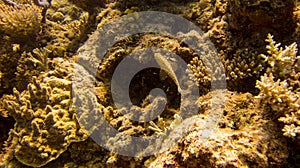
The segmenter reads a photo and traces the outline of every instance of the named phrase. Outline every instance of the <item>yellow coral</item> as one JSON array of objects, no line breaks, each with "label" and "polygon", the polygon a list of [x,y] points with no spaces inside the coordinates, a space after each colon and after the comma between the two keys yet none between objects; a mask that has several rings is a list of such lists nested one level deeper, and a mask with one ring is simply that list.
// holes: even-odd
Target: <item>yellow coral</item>
[{"label": "yellow coral", "polygon": [[0,29],[12,37],[17,38],[23,38],[23,39],[27,37],[34,36],[40,31],[41,21],[42,17],[41,13],[42,9],[39,7],[35,5],[24,4],[17,7],[6,5],[0,4]]},{"label": "yellow coral", "polygon": [[2,98],[4,103],[0,103],[0,113],[6,113],[10,116],[14,117],[16,123],[13,130],[11,130],[10,136],[6,143],[11,145],[6,147],[6,151],[12,150],[15,152],[11,153],[7,152],[4,156],[3,164],[12,166],[13,162],[11,158],[15,157],[20,162],[25,165],[39,167],[44,165],[60,156],[72,142],[82,141],[88,138],[87,133],[80,125],[75,112],[75,109],[71,103],[71,90],[72,84],[70,80],[71,76],[65,75],[71,73],[72,69],[71,63],[62,59],[52,59],[53,66],[57,64],[57,69],[48,71],[39,78],[33,77],[32,82],[27,85],[27,90],[20,92],[14,88],[14,95],[6,95]]},{"label": "yellow coral", "polygon": [[20,93],[14,88],[14,96],[4,100],[5,108],[11,116],[15,118],[16,122],[14,131],[13,141],[17,138],[18,143],[13,144],[12,148],[14,149],[14,156],[22,163],[29,166],[35,166],[37,167],[42,166],[55,159],[63,152],[67,149],[71,142],[76,142],[84,140],[88,137],[84,131],[85,130],[81,130],[74,111],[69,110],[70,100],[67,104],[65,100],[70,99],[70,81],[53,77],[40,80],[34,78],[32,83],[28,84],[28,90]]},{"label": "yellow coral", "polygon": [[277,45],[273,39],[273,36],[269,34],[266,41],[270,44],[267,47],[269,56],[261,55],[270,66],[268,67],[265,75],[261,77],[261,80],[256,82],[256,87],[260,89],[259,95],[257,96],[266,107],[271,107],[270,114],[275,115],[273,118],[277,119],[285,124],[282,130],[284,135],[290,137],[297,137],[300,132],[300,102],[299,85],[297,85],[299,78],[299,56],[297,56],[297,46],[295,42],[285,48],[284,50],[280,47],[280,43]]},{"label": "yellow coral", "polygon": [[274,81],[274,77],[272,73],[270,75],[266,74],[262,76],[260,81],[257,81],[256,86],[256,87],[260,89],[260,93],[257,97],[259,98],[269,105],[274,111],[281,112],[285,113],[290,112],[291,109],[287,108],[290,106],[296,101],[298,96],[293,93],[291,87],[289,87],[287,81],[279,81],[281,80]]},{"label": "yellow coral", "polygon": [[268,51],[267,50],[268,56],[263,54],[259,55],[266,60],[264,61],[266,62],[272,67],[267,69],[267,72],[272,72],[278,77],[284,77],[289,76],[292,72],[297,60],[299,60],[300,58],[299,56],[296,56],[297,52],[297,45],[296,43],[292,43],[291,45],[285,47],[285,49],[282,48],[280,43],[276,44],[277,43],[273,40],[273,36],[270,33],[265,41],[269,43],[266,48]]},{"label": "yellow coral", "polygon": [[279,121],[284,122],[286,124],[282,130],[284,132],[283,135],[290,137],[295,137],[300,134],[300,123],[299,125],[300,117],[300,110],[296,111],[298,112],[293,112],[290,114],[286,114],[286,116],[284,117],[279,118]]},{"label": "yellow coral", "polygon": [[201,84],[202,83],[206,84],[211,81],[210,80],[211,76],[210,75],[210,71],[207,70],[203,64],[203,63],[198,57],[194,57],[190,62],[188,65],[189,71],[192,72],[193,75],[189,75],[193,80],[197,81],[197,85]]}]

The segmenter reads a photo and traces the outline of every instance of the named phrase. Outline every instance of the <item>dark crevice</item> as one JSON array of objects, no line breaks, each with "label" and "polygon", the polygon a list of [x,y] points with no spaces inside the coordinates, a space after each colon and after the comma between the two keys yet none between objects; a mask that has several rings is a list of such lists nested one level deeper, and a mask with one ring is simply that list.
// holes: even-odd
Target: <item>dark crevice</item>
[{"label": "dark crevice", "polygon": [[15,123],[15,120],[11,117],[6,117],[6,118],[0,115],[0,131],[1,129],[0,136],[0,145],[1,143],[0,153],[2,153],[4,145],[4,143],[8,138],[10,129],[12,129]]}]

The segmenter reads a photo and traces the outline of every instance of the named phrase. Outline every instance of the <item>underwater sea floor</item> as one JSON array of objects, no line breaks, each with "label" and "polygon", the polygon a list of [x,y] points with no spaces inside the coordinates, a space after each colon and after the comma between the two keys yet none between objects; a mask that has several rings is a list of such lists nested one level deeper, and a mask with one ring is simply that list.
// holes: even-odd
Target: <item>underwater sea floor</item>
[{"label": "underwater sea floor", "polygon": [[130,1],[120,0],[51,0],[32,1],[26,0],[1,0],[0,5],[0,86],[0,167],[190,167],[300,167],[300,55],[298,46],[300,41],[300,2],[296,0],[170,0],[162,1],[154,0]]}]

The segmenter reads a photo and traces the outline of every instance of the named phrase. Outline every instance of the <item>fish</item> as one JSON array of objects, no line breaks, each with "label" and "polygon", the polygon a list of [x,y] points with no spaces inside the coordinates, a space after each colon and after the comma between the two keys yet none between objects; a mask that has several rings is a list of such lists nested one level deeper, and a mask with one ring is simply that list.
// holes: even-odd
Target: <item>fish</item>
[{"label": "fish", "polygon": [[182,90],[180,86],[177,78],[173,69],[171,65],[168,61],[163,55],[159,53],[155,53],[154,56],[154,57],[156,61],[160,67],[161,69],[160,73],[160,77],[162,78],[167,75],[171,77],[171,78],[175,83],[177,85],[178,91],[180,94]]}]

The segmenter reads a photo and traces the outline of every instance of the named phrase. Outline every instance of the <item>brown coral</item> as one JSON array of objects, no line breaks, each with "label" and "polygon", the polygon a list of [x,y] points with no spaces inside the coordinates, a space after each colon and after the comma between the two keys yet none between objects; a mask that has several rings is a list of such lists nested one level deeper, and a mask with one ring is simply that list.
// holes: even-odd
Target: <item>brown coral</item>
[{"label": "brown coral", "polygon": [[283,31],[288,31],[294,27],[292,26],[287,26],[289,27],[283,26],[292,23],[293,14],[293,10],[295,6],[296,2],[295,0],[260,0],[256,1],[248,0],[230,0],[229,3],[231,15],[230,22],[232,27],[240,30],[245,29],[249,30],[259,26],[262,27],[271,27]]}]

